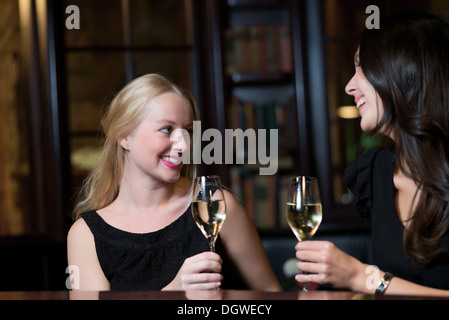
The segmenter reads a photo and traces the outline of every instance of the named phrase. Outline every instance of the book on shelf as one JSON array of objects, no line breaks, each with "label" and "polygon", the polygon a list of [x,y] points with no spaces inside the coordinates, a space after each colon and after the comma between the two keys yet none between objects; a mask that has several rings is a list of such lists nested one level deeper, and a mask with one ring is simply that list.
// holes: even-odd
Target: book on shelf
[{"label": "book on shelf", "polygon": [[231,188],[233,192],[243,205],[247,214],[258,230],[264,230],[284,229],[288,228],[285,215],[287,194],[287,190],[289,186],[290,177],[273,175],[269,176],[264,176],[253,173],[240,166],[234,166],[230,169],[231,179]]},{"label": "book on shelf", "polygon": [[[282,154],[286,150],[293,148],[297,143],[296,139],[297,125],[296,126],[295,112],[292,112],[292,106],[288,106],[274,102],[269,102],[261,105],[257,105],[249,101],[243,102],[239,101],[236,97],[232,97],[232,101],[227,110],[228,124],[227,129],[241,129],[245,131],[248,129],[253,129],[257,131],[259,129],[267,129],[267,141],[270,141],[270,129],[278,129],[278,149]],[[269,150],[269,146],[267,146],[267,150]]]},{"label": "book on shelf", "polygon": [[236,26],[225,31],[226,55],[227,62],[226,67],[226,73],[230,75],[237,73],[289,73],[293,72],[294,63],[293,62],[293,50],[291,26],[287,25],[277,26],[267,26],[262,25],[258,26]]}]

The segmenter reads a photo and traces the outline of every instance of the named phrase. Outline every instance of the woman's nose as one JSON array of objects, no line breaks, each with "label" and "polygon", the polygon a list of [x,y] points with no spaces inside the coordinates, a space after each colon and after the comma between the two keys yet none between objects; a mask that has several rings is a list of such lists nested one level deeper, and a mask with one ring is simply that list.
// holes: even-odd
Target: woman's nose
[{"label": "woman's nose", "polygon": [[345,88],[345,92],[349,95],[354,95],[355,89],[356,91],[355,80],[355,74],[348,83]]},{"label": "woman's nose", "polygon": [[170,139],[173,143],[172,148],[178,150],[179,152],[183,152],[189,149],[188,141],[190,141],[189,138],[189,134],[187,130],[181,129],[177,129],[172,132]]}]

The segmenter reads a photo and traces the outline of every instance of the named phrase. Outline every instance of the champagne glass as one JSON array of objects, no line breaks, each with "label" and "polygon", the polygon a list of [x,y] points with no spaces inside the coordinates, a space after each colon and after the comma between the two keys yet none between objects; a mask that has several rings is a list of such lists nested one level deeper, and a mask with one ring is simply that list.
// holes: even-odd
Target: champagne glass
[{"label": "champagne glass", "polygon": [[[322,220],[322,206],[319,191],[318,180],[313,177],[300,176],[296,178],[292,179],[288,192],[287,207],[286,211],[288,224],[297,238],[299,242],[310,240],[317,230]],[[308,291],[305,283],[303,286],[303,291]]]},{"label": "champagne glass", "polygon": [[191,204],[193,217],[196,223],[208,241],[211,251],[215,253],[215,244],[216,240],[226,216],[226,205],[221,180],[219,176],[203,176],[194,178],[192,205]]}]

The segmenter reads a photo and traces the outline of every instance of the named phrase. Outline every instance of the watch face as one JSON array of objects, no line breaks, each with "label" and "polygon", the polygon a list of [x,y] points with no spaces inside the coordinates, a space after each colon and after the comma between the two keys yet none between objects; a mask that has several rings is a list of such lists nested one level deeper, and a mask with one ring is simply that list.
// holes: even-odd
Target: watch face
[{"label": "watch face", "polygon": [[383,277],[381,281],[379,282],[378,287],[375,292],[375,294],[383,295],[388,287],[388,286],[390,282],[393,277],[393,275],[387,272]]}]

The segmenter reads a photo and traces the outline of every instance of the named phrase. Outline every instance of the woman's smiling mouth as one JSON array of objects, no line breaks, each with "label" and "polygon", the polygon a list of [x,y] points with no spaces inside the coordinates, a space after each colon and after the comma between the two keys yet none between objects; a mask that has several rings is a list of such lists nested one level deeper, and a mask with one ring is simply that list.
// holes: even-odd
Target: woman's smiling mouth
[{"label": "woman's smiling mouth", "polygon": [[164,156],[161,158],[161,162],[168,167],[173,169],[178,167],[181,165],[182,159],[181,157]]},{"label": "woman's smiling mouth", "polygon": [[357,100],[359,101],[356,101],[357,107],[359,109],[365,104],[367,100],[366,101],[366,97],[362,97]]}]

